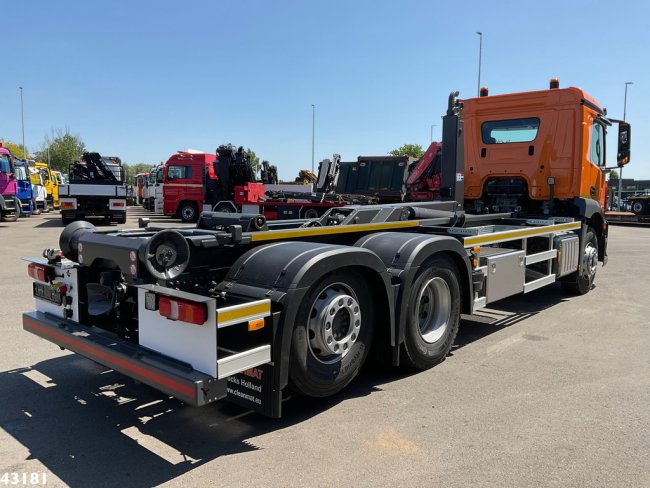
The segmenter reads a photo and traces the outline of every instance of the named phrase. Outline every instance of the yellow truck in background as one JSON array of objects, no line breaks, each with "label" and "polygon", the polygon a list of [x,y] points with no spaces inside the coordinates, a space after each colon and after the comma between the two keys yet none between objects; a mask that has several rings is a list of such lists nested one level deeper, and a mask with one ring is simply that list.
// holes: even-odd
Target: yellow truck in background
[{"label": "yellow truck in background", "polygon": [[[47,195],[46,200],[46,208],[53,209],[59,209],[59,182],[54,172],[50,169],[46,163],[33,161],[28,161],[29,167],[36,169],[41,176],[44,184]],[[40,182],[37,174],[31,173],[32,184],[40,184]]]}]

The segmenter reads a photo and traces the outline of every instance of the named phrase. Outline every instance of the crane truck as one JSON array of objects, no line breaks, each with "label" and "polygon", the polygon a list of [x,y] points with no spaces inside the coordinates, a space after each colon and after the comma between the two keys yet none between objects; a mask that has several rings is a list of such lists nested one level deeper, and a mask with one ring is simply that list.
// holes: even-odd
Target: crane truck
[{"label": "crane truck", "polygon": [[[576,176],[566,166],[582,166],[591,153],[592,133],[611,122],[585,93],[576,103],[572,126],[552,118],[540,120],[543,125],[560,123],[565,138],[577,138],[574,151],[555,165],[552,158],[539,160],[544,186],[529,184],[542,210],[536,215],[532,203],[526,214],[511,211],[491,190],[490,175],[526,175],[517,164],[497,161],[494,169],[480,168],[490,192],[465,201],[465,166],[470,163],[476,176],[482,161],[464,151],[464,135],[478,127],[460,116],[469,103],[452,92],[443,124],[438,200],[329,208],[319,219],[270,222],[258,214],[202,213],[195,227],[157,228],[141,218],[138,229],[99,231],[89,222],[73,222],[62,231],[58,249],[46,250],[41,258],[28,258],[28,274],[32,279],[36,309],[23,314],[23,329],[197,407],[224,399],[273,417],[279,417],[287,390],[311,397],[327,397],[344,389],[356,376],[371,352],[390,363],[424,371],[443,361],[454,343],[462,313],[471,313],[514,294],[526,294],[559,281],[574,294],[587,294],[594,283],[599,257],[605,263],[594,228],[601,218],[584,211],[592,205],[574,198],[576,210],[568,204],[551,206],[548,178],[554,177],[557,191]],[[629,157],[629,125],[620,125],[619,149],[619,160]],[[464,206],[476,210],[478,197],[499,207],[500,212],[485,211],[486,203],[472,214]],[[590,193],[591,167],[575,184]],[[525,143],[522,157],[527,157],[529,142],[508,140],[513,148]],[[507,192],[509,206],[515,193]],[[603,227],[597,231],[607,240]]]},{"label": "crane truck", "polygon": [[81,160],[72,164],[69,169],[69,183],[61,186],[59,191],[62,223],[66,225],[77,219],[86,219],[90,217],[103,217],[107,222],[114,221],[121,224],[126,223],[126,189],[124,185],[124,174],[120,159],[116,157],[103,157],[98,153],[84,153]]}]

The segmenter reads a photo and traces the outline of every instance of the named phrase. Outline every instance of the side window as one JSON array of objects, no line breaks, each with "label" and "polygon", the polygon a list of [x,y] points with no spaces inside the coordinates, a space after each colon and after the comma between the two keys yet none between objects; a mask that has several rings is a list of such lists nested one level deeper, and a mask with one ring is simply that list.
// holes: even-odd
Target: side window
[{"label": "side window", "polygon": [[170,166],[168,169],[168,179],[188,179],[192,177],[192,166]]},{"label": "side window", "polygon": [[591,163],[602,167],[605,163],[605,140],[604,129],[602,125],[598,123],[594,123],[592,127],[592,134],[590,148],[590,159]]}]

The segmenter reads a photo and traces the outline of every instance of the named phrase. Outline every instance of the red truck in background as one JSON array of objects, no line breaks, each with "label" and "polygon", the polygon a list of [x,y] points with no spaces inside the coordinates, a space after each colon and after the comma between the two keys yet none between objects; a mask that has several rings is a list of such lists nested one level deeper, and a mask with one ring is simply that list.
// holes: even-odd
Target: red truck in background
[{"label": "red truck in background", "polygon": [[[217,149],[216,154],[180,152],[174,155],[166,162],[162,171],[163,195],[163,214],[170,216],[175,216],[185,222],[196,222],[202,211],[214,211],[228,213],[241,213],[264,214],[266,218],[273,220],[281,219],[318,218],[331,207],[343,205],[377,203],[378,199],[370,196],[358,195],[345,195],[320,190],[318,184],[316,193],[308,193],[293,191],[266,191],[278,187],[278,185],[259,183],[245,151],[230,145],[222,145]],[[332,190],[333,184],[327,187]]]},{"label": "red truck in background", "polygon": [[[201,212],[210,210],[228,213],[253,211],[259,212],[258,203],[264,199],[264,184],[256,183],[254,172],[249,168],[242,148],[236,149],[232,146],[220,146],[216,154],[180,152],[170,157],[163,167],[163,214],[170,216],[175,216],[185,222],[196,222]],[[256,208],[248,208],[248,204],[254,204]]]}]

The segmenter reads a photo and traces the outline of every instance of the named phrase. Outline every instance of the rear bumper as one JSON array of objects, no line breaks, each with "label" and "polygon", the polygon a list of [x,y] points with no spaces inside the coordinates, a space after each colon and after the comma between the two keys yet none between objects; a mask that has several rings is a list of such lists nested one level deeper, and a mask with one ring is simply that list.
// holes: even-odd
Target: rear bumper
[{"label": "rear bumper", "polygon": [[78,209],[76,210],[61,210],[60,212],[62,217],[67,218],[75,218],[98,217],[108,217],[114,219],[123,218],[127,210],[103,210],[91,211]]},{"label": "rear bumper", "polygon": [[179,399],[191,405],[200,406],[224,398],[226,395],[227,379],[219,380],[193,369],[188,365],[130,342],[119,339],[113,334],[91,327],[84,326],[40,312],[23,313],[23,329],[62,347],[92,360]]}]

